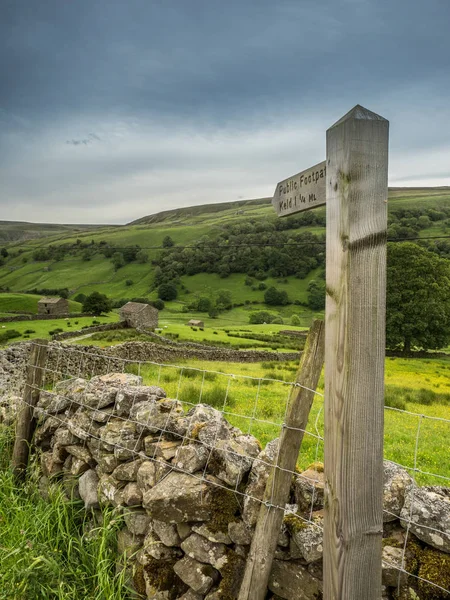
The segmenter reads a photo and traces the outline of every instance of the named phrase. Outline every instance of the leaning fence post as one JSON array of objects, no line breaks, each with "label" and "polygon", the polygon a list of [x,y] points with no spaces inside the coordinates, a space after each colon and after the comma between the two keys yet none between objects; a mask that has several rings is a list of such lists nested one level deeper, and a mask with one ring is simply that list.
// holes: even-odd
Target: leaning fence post
[{"label": "leaning fence post", "polygon": [[48,340],[37,339],[33,342],[29,361],[27,369],[26,382],[23,394],[22,406],[18,415],[16,425],[16,432],[12,460],[12,466],[15,477],[22,478],[26,471],[28,463],[30,445],[36,425],[33,415],[34,408],[39,398],[40,389],[42,384],[44,369],[47,354]]},{"label": "leaning fence post", "polygon": [[327,131],[327,185],[326,308],[325,402],[325,510],[324,533],[324,600],[378,600],[381,596],[381,551],[382,529],[384,369],[385,343],[385,296],[388,150],[388,121],[360,106],[357,106]]},{"label": "leaning fence post", "polygon": [[311,327],[301,359],[296,380],[297,386],[293,388],[289,401],[286,416],[286,422],[280,436],[278,460],[269,477],[264,498],[259,514],[255,532],[253,538],[239,595],[239,600],[261,600],[265,598],[273,560],[284,515],[284,507],[288,499],[292,478],[306,427],[317,384],[322,370],[324,357],[324,322],[316,319]]}]

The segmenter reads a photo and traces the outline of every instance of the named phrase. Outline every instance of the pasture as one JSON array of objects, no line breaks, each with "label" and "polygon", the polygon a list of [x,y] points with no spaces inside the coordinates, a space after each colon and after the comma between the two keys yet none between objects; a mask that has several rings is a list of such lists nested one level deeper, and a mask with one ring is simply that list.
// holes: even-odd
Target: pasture
[{"label": "pasture", "polygon": [[[40,295],[14,293],[0,293],[0,314],[7,314],[11,312],[15,313],[19,312],[37,314],[38,305],[37,304],[42,296]],[[69,300],[69,310],[74,313],[81,312],[82,308],[81,304],[72,300]]]},{"label": "pasture", "polygon": [[[162,366],[145,363],[128,366],[130,371],[142,375],[146,384],[159,384],[165,389],[169,397],[177,398],[184,403],[186,409],[200,401],[207,403],[222,411],[234,425],[258,438],[263,445],[279,436],[284,418],[287,399],[291,389],[289,383],[295,381],[296,363],[281,363],[273,362],[249,364],[189,360],[189,363],[178,360],[176,365],[169,364]],[[439,477],[450,478],[450,465],[448,461],[448,441],[450,432],[450,405],[450,359],[407,359],[387,358],[386,363],[386,378],[385,440],[384,445],[385,458],[412,469],[416,461],[416,479],[420,485],[445,485],[445,481]],[[323,442],[316,437],[323,436],[323,375],[311,412],[307,430],[311,435],[305,436],[299,458],[298,467],[304,469],[315,460],[323,460]],[[438,372],[439,383],[433,381]],[[402,385],[401,381],[408,381],[408,386]]]}]

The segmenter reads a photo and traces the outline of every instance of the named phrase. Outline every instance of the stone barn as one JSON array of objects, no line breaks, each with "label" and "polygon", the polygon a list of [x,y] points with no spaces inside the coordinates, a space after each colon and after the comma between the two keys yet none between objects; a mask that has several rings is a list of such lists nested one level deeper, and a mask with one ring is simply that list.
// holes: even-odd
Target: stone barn
[{"label": "stone barn", "polygon": [[134,302],[129,302],[120,309],[120,317],[121,321],[125,321],[129,327],[135,328],[140,327],[145,327],[151,329],[158,327],[158,310],[149,304]]},{"label": "stone barn", "polygon": [[192,319],[188,322],[188,326],[195,327],[204,328],[204,322],[200,320],[194,319]]},{"label": "stone barn", "polygon": [[38,315],[49,315],[57,317],[65,317],[69,315],[69,301],[63,298],[49,297],[42,297],[38,302]]}]

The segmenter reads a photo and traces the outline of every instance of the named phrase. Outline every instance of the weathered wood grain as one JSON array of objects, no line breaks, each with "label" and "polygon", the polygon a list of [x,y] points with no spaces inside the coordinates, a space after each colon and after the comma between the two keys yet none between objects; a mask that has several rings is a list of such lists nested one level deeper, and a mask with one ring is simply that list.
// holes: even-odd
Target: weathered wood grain
[{"label": "weathered wood grain", "polygon": [[284,514],[283,508],[287,502],[293,473],[295,469],[303,437],[303,432],[306,428],[315,390],[322,370],[324,358],[324,321],[316,320],[312,324],[301,359],[296,379],[300,387],[293,388],[288,405],[285,424],[280,437],[278,460],[269,477],[264,498],[267,504],[261,504],[258,520],[247,560],[245,572],[238,600],[263,600],[267,592],[267,586]]},{"label": "weathered wood grain", "polygon": [[325,370],[325,471],[324,600],[378,600],[381,596],[381,548],[382,526],[383,451],[384,360],[385,348],[385,292],[388,154],[388,121],[358,105],[327,131],[327,154],[326,341]]},{"label": "weathered wood grain", "polygon": [[47,355],[47,350],[48,340],[37,339],[33,343],[29,363],[27,369],[27,376],[24,390],[22,406],[17,418],[15,440],[12,459],[12,466],[15,476],[19,479],[24,478],[28,464],[30,446],[36,425],[33,415],[33,411],[39,398],[40,389],[42,384],[45,363]]}]

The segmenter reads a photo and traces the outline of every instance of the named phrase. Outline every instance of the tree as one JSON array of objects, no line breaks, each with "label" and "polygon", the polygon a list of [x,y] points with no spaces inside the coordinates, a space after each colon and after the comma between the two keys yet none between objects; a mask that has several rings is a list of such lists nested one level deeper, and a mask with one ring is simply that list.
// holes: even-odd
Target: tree
[{"label": "tree", "polygon": [[136,245],[137,246],[129,246],[123,249],[122,252],[125,263],[129,263],[135,261],[140,250],[140,246]]},{"label": "tree", "polygon": [[197,311],[202,312],[209,312],[212,306],[211,300],[209,298],[205,297],[200,297],[198,300],[197,307]]},{"label": "tree", "polygon": [[267,324],[272,322],[275,317],[276,316],[266,311],[257,311],[259,312],[254,312],[250,314],[249,321],[250,324],[262,324],[266,323]]},{"label": "tree", "polygon": [[149,259],[148,254],[143,250],[141,250],[137,253],[136,258],[137,262],[141,264],[143,264],[147,263]]},{"label": "tree", "polygon": [[325,308],[326,288],[326,283],[322,280],[312,280],[309,284],[307,290],[308,294],[307,298],[308,306],[313,310],[322,310]]},{"label": "tree", "polygon": [[86,295],[83,293],[79,293],[72,299],[75,299],[73,300],[82,304],[85,300],[86,299]]},{"label": "tree", "polygon": [[413,346],[425,349],[445,347],[450,341],[450,264],[448,260],[439,257],[419,245],[409,242],[388,244],[387,293],[386,340],[388,348],[401,348],[408,354]]},{"label": "tree", "polygon": [[158,310],[163,310],[165,306],[165,305],[164,301],[160,299],[156,299],[156,300],[150,302],[150,306],[151,305]]},{"label": "tree", "polygon": [[298,315],[294,314],[291,316],[290,323],[293,326],[299,326],[301,325],[301,321]]},{"label": "tree", "polygon": [[125,265],[125,260],[123,254],[120,252],[115,252],[112,256],[112,262],[114,266],[115,270],[117,270]]},{"label": "tree", "polygon": [[215,306],[219,311],[231,309],[232,305],[232,295],[230,291],[225,289],[223,290],[219,290],[215,299]]},{"label": "tree", "polygon": [[98,315],[102,313],[106,313],[110,312],[112,307],[111,302],[107,297],[107,296],[96,291],[93,291],[90,295],[86,297],[83,303],[83,312],[94,315]]},{"label": "tree", "polygon": [[165,236],[162,242],[162,243],[163,248],[169,248],[173,246],[174,246],[174,242],[170,236]]},{"label": "tree", "polygon": [[281,291],[272,286],[272,287],[268,288],[264,295],[264,302],[269,305],[273,305],[275,306],[280,305],[284,305],[289,304],[288,296],[286,291]]},{"label": "tree", "polygon": [[158,288],[158,297],[162,300],[166,301],[175,300],[178,294],[177,288],[175,284],[168,282],[170,283],[162,283]]},{"label": "tree", "polygon": [[3,247],[0,252],[0,253],[3,258],[7,258],[9,254],[7,249]]}]

